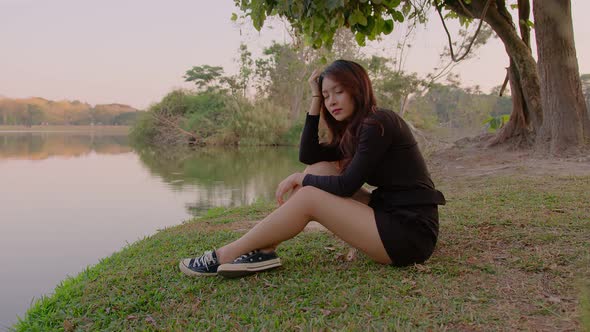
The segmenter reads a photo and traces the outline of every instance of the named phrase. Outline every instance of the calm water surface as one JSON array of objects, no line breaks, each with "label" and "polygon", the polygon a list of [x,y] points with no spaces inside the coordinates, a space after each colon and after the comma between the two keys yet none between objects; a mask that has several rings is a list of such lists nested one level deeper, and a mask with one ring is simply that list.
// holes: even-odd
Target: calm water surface
[{"label": "calm water surface", "polygon": [[0,132],[0,330],[6,329],[18,320],[34,300],[50,293],[59,282],[68,276],[73,276],[124,246],[165,227],[177,225],[215,206],[233,206],[251,203],[260,197],[271,199],[277,184],[285,176],[302,168],[297,159],[297,152],[295,148],[235,149],[208,149],[196,151],[158,151],[151,149],[131,149],[125,135],[105,135],[89,133],[46,133]]}]

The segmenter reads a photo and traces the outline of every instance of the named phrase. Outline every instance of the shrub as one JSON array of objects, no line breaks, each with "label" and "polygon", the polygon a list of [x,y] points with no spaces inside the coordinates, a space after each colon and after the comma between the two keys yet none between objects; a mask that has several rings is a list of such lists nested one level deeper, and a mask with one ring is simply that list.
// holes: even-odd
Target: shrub
[{"label": "shrub", "polygon": [[[201,145],[277,145],[283,143],[285,135],[289,130],[288,110],[282,107],[277,106],[267,100],[259,100],[254,103],[243,97],[229,94],[219,90],[208,90],[194,94],[181,90],[175,90],[163,98],[161,102],[151,106],[144,116],[140,117],[132,130],[131,134],[133,141],[138,143],[142,142],[151,145],[180,145],[188,143],[188,132],[196,137],[196,144]],[[299,126],[297,135],[301,132]]]},{"label": "shrub", "polygon": [[278,145],[281,138],[287,130],[289,125],[288,116],[288,110],[281,107],[277,106],[266,100],[262,100],[251,103],[244,99],[237,99],[232,103],[234,118],[233,117],[232,128],[234,133],[239,139],[239,145]]},{"label": "shrub", "polygon": [[135,124],[131,127],[129,136],[131,141],[135,144],[139,144],[143,143],[148,144],[154,144],[154,140],[157,134],[157,129],[155,125],[155,120],[152,114],[152,111],[146,111],[148,112],[143,112],[139,115]]}]

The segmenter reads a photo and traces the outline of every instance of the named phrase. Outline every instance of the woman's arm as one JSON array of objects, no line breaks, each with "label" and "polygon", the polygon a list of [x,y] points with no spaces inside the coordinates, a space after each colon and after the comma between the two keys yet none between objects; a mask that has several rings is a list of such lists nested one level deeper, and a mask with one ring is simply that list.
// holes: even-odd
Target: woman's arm
[{"label": "woman's arm", "polygon": [[316,116],[320,114],[321,103],[323,99],[322,97],[322,93],[319,86],[319,77],[321,73],[319,69],[315,69],[312,73],[308,80],[310,87],[312,95],[312,99],[310,107],[308,113],[310,115]]},{"label": "woman's arm", "polygon": [[337,176],[318,176],[309,174],[305,175],[301,185],[305,186],[310,185],[339,196],[350,197],[366,182],[370,174],[377,168],[385,153],[389,147],[392,139],[392,130],[385,125],[383,133],[379,125],[373,125],[363,124],[361,128],[358,145],[354,156],[350,164],[342,174]]},{"label": "woman's arm", "polygon": [[315,116],[307,114],[305,124],[301,137],[299,153],[299,160],[303,163],[309,165],[322,161],[336,161],[342,159],[342,154],[337,146],[331,147],[325,146],[319,143],[319,136],[318,132],[320,115]]},{"label": "woman's arm", "polygon": [[319,134],[318,134],[321,105],[323,100],[319,86],[318,80],[320,73],[316,68],[308,80],[312,93],[311,104],[306,119],[300,142],[299,160],[303,163],[310,165],[322,161],[333,161],[340,160],[342,157],[338,147],[327,147],[319,143]]}]

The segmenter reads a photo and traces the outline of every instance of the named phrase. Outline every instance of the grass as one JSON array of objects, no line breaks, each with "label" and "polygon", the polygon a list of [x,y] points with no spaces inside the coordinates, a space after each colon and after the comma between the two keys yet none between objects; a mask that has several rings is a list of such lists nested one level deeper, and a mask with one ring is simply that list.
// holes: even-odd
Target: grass
[{"label": "grass", "polygon": [[230,280],[215,277],[198,279],[185,277],[177,269],[178,260],[237,238],[256,220],[261,218],[272,209],[272,204],[261,202],[246,208],[210,210],[205,217],[165,230],[131,245],[58,286],[53,295],[36,302],[14,328],[19,331],[86,330],[262,330],[494,330],[502,329],[549,330],[571,330],[588,329],[590,324],[590,206],[588,202],[589,177],[547,177],[542,178],[480,177],[440,183],[449,201],[441,210],[441,236],[435,255],[425,264],[401,269],[375,264],[362,255],[352,262],[340,259],[348,248],[329,233],[306,232],[280,246],[283,268],[242,279]]}]

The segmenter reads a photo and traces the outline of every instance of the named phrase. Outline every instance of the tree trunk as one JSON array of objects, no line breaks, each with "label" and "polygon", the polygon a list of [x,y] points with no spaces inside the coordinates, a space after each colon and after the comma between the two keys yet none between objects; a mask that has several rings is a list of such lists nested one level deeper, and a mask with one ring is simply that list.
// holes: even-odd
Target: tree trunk
[{"label": "tree trunk", "polygon": [[408,104],[410,94],[404,94],[404,96],[402,100],[400,102],[400,116],[404,117],[408,107],[409,102]]},{"label": "tree trunk", "polygon": [[[512,100],[513,108],[510,119],[506,125],[501,128],[494,138],[490,141],[489,146],[492,146],[504,143],[508,141],[512,142],[517,148],[531,147],[534,140],[534,133],[531,129],[530,124],[530,113],[526,106],[521,84],[521,80],[515,64],[511,59],[508,71],[508,76],[512,93]],[[531,48],[530,43],[530,30],[527,23],[530,18],[530,4],[529,0],[518,0],[519,30],[520,28],[521,39],[530,51]]]},{"label": "tree trunk", "polygon": [[531,147],[534,139],[533,131],[531,130],[529,112],[526,106],[520,83],[521,81],[513,61],[511,61],[508,71],[511,93],[513,109],[509,120],[498,132],[488,144],[488,146],[493,146],[509,142],[513,143],[515,148],[527,148]]},{"label": "tree trunk", "polygon": [[[494,31],[502,41],[518,75],[524,99],[523,109],[529,113],[525,116],[530,120],[534,134],[540,128],[543,121],[542,115],[541,93],[536,64],[531,52],[525,43],[519,36],[503,0],[492,0],[491,4],[488,9],[484,21],[490,25]],[[451,9],[460,15],[470,17],[472,13],[477,19],[483,15],[483,11],[488,0],[472,0],[471,3],[461,5],[457,0],[449,0],[446,3]],[[463,8],[469,9],[467,13]]]},{"label": "tree trunk", "polygon": [[530,40],[530,29],[528,25],[528,21],[530,20],[530,15],[531,9],[529,0],[518,0],[519,27],[520,28],[521,38],[530,50],[531,49]]},{"label": "tree trunk", "polygon": [[548,145],[550,153],[558,155],[570,153],[577,153],[585,144],[585,138],[590,138],[590,124],[581,85],[574,41],[570,2],[561,0],[533,0],[533,12],[536,23],[535,34],[537,40],[538,66],[541,85],[542,102],[545,120],[537,138],[537,146],[543,148]]}]

